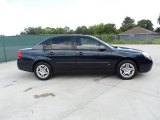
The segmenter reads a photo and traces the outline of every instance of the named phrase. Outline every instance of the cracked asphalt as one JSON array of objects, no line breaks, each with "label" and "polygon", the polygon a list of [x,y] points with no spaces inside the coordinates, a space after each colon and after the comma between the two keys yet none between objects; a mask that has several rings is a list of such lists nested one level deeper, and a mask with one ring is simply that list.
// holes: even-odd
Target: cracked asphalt
[{"label": "cracked asphalt", "polygon": [[0,63],[0,120],[160,120],[160,76],[159,78],[160,70],[160,45],[119,45],[117,46],[129,47],[144,50],[150,54],[154,62],[153,68],[150,72],[143,74],[138,74],[134,79],[129,81],[120,79],[114,75],[98,74],[66,74],[57,75],[50,80],[46,81],[41,81],[37,80],[33,73],[29,73],[17,70],[16,61],[5,63]]}]

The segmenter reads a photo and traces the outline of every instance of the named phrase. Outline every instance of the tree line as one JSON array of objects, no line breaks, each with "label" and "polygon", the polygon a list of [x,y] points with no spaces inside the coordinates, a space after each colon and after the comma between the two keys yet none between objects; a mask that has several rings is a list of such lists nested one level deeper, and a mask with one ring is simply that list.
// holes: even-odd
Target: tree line
[{"label": "tree line", "polygon": [[[78,27],[74,30],[66,26],[67,27],[63,27],[53,28],[49,27],[43,28],[39,26],[40,27],[31,27],[25,28],[23,32],[19,33],[22,35],[28,35],[45,34],[81,34],[98,35],[108,35],[117,34],[128,30],[133,28],[134,27],[138,26],[146,29],[160,33],[160,27],[158,27],[155,29],[153,28],[153,24],[151,20],[145,19],[143,19],[137,22],[137,24],[136,25],[135,20],[130,17],[126,16],[128,17],[125,17],[122,23],[120,28],[118,29],[117,29],[115,24],[109,23],[106,24],[102,23],[96,25],[90,26],[88,27],[83,25]],[[157,20],[157,21],[160,26],[160,15]]]}]

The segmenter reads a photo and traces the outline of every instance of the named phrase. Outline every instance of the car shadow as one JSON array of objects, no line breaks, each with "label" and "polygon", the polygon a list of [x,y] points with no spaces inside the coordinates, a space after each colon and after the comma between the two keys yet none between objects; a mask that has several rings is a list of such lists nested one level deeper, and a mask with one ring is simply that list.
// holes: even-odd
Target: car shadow
[{"label": "car shadow", "polygon": [[101,79],[109,77],[115,74],[103,72],[62,72],[60,73],[53,74],[55,75],[51,78],[58,78],[63,76],[64,77],[74,77],[72,78],[76,77],[74,78],[80,77],[78,78],[87,77],[98,78],[94,80],[96,81],[97,80],[98,82],[98,79]]}]

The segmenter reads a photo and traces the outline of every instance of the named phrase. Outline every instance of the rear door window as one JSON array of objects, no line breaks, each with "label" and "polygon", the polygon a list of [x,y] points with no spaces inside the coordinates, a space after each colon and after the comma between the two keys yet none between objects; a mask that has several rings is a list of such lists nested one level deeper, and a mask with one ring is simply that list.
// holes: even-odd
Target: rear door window
[{"label": "rear door window", "polygon": [[57,50],[69,50],[73,49],[73,38],[69,36],[65,36],[67,37],[59,37],[52,39],[52,49]]}]

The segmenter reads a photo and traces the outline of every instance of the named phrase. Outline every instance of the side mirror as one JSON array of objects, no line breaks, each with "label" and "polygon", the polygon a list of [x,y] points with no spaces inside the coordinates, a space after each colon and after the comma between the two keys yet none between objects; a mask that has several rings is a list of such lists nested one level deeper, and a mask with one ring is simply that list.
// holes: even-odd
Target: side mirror
[{"label": "side mirror", "polygon": [[99,49],[98,47],[99,51],[105,51],[106,49],[106,47],[102,45],[99,45]]}]

